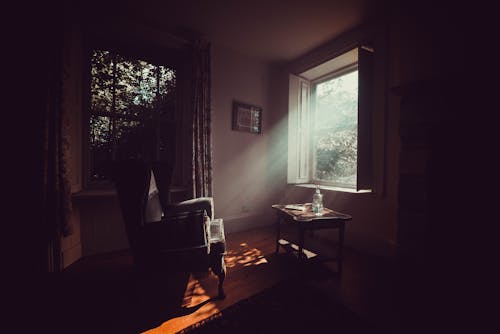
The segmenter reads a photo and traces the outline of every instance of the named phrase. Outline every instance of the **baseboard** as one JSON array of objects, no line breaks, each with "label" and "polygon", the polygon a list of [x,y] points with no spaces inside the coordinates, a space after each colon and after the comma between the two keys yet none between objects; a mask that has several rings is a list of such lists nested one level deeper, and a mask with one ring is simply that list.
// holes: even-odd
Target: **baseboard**
[{"label": "baseboard", "polygon": [[250,230],[256,228],[265,226],[269,226],[274,223],[274,216],[270,216],[266,214],[243,214],[241,215],[228,217],[224,217],[224,229],[226,234]]}]

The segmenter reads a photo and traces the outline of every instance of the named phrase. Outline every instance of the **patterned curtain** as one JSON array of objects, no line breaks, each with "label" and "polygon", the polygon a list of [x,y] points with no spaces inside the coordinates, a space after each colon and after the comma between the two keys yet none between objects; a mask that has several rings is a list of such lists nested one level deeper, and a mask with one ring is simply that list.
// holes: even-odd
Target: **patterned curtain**
[{"label": "patterned curtain", "polygon": [[42,141],[43,147],[42,158],[43,178],[42,221],[47,253],[45,267],[48,272],[56,272],[62,270],[60,242],[62,236],[67,236],[73,233],[71,222],[71,191],[68,173],[69,145],[68,137],[69,119],[67,112],[63,107],[62,101],[63,63],[62,55],[63,51],[63,38],[61,30],[54,32],[52,44],[47,55],[47,65],[45,95],[45,105],[43,118]]},{"label": "patterned curtain", "polygon": [[213,162],[211,128],[211,103],[210,98],[211,94],[210,53],[210,45],[203,45],[199,42],[194,46],[193,57],[193,99],[192,146],[192,171],[193,197],[203,197],[212,196],[212,166]]}]

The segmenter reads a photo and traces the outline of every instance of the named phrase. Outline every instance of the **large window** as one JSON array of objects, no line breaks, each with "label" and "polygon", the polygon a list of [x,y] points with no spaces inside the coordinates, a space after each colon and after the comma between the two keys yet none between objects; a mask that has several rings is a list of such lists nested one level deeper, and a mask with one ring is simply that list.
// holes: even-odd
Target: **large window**
[{"label": "large window", "polygon": [[109,180],[109,163],[115,160],[133,158],[142,158],[148,160],[160,160],[170,158],[175,150],[175,109],[176,73],[174,69],[161,65],[152,64],[143,60],[124,57],[117,53],[104,50],[92,50],[90,57],[90,108],[88,125],[89,151],[88,163],[89,173],[89,182]]},{"label": "large window", "polygon": [[370,125],[371,91],[371,52],[360,48],[356,48],[342,55],[302,73],[290,76],[289,123],[289,149],[288,178],[289,183],[313,183],[360,190],[371,189],[371,150]]}]

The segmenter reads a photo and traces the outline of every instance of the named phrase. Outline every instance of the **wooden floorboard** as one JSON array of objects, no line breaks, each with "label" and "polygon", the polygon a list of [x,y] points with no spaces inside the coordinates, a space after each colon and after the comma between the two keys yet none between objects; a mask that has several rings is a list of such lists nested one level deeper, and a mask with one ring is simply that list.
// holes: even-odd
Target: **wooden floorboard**
[{"label": "wooden floorboard", "polygon": [[[66,306],[63,312],[67,326],[86,332],[155,333],[174,333],[200,321],[283,280],[300,272],[297,262],[282,250],[275,255],[275,228],[267,227],[227,235],[227,254],[225,259],[227,267],[227,275],[224,285],[227,297],[223,300],[213,300],[217,293],[217,278],[212,274],[206,275],[192,274],[188,277],[144,278],[137,280],[133,275],[131,258],[128,251],[82,259],[67,269],[64,296],[60,302]],[[389,328],[395,325],[393,305],[390,295],[390,281],[385,277],[387,270],[380,271],[380,266],[374,267],[374,260],[347,250],[345,256],[344,271],[341,277],[335,274],[336,263],[321,266],[311,283],[323,288],[326,295],[339,299],[352,310],[380,325]]]},{"label": "wooden floorboard", "polygon": [[[268,229],[256,230],[231,234],[227,236],[227,253],[226,258],[227,274],[224,286],[227,297],[223,300],[212,300],[194,312],[190,314],[170,319],[159,326],[145,332],[149,334],[158,333],[174,333],[193,324],[205,319],[214,314],[240,301],[250,297],[267,288],[276,284],[288,275],[288,267],[270,258],[274,256],[274,234]],[[217,294],[217,280],[215,276],[198,279],[191,277],[190,284],[195,285],[195,289],[187,290],[185,307],[193,307],[209,299]],[[197,298],[189,298],[194,293]]]}]

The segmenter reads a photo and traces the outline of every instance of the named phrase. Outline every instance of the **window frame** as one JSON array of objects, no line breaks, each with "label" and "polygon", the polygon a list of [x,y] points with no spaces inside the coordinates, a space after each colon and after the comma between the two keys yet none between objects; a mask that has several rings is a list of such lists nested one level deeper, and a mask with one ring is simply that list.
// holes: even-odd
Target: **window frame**
[{"label": "window frame", "polygon": [[[102,50],[117,54],[126,59],[141,60],[158,67],[163,66],[175,71],[176,75],[176,86],[178,86],[178,77],[180,61],[183,54],[176,50],[165,50],[144,46],[143,50],[136,46],[130,47],[125,44],[114,41],[87,36],[84,49],[83,83],[82,88],[83,107],[81,120],[82,124],[81,128],[82,146],[82,188],[89,190],[108,190],[114,188],[114,183],[110,180],[93,180],[91,176],[91,157],[90,120],[92,115],[98,115],[91,112],[91,82],[92,78],[91,69],[91,59],[93,50]],[[134,116],[117,117],[122,119],[143,121],[148,119],[146,117]],[[178,121],[178,110],[174,110],[173,128]],[[173,154],[176,155],[179,149],[176,144]],[[167,120],[162,120],[161,123],[167,122]],[[182,165],[182,161],[179,161],[178,164]],[[159,116],[155,114],[155,119]],[[105,117],[111,117],[111,114]],[[159,127],[160,123],[155,128]]]},{"label": "window frame", "polygon": [[[355,189],[356,185],[353,187],[348,184],[335,181],[329,181],[321,180],[316,178],[316,146],[313,139],[314,133],[315,123],[317,119],[316,98],[316,87],[320,84],[333,79],[338,78],[356,71],[358,71],[358,60],[350,65],[337,69],[318,78],[310,81],[311,85],[310,98],[311,103],[310,110],[312,117],[311,116],[309,127],[312,129],[310,138],[309,159],[308,163],[311,167],[309,171],[310,175],[309,176],[310,183],[327,186],[350,189]],[[357,94],[357,99],[359,99],[359,88]],[[358,155],[358,151],[356,148],[356,155]],[[358,162],[356,158],[356,165]]]},{"label": "window frame", "polygon": [[[344,189],[349,192],[373,192],[374,182],[374,169],[372,157],[372,128],[373,75],[373,48],[361,45],[356,45],[339,54],[334,56],[311,68],[304,70],[299,74],[289,73],[288,138],[288,156],[287,183],[299,185],[319,184],[334,189]],[[314,173],[316,167],[315,162],[313,139],[311,133],[306,141],[301,142],[297,137],[296,132],[299,127],[296,114],[306,112],[310,115],[315,113],[315,105],[313,89],[317,84],[348,73],[358,69],[358,121],[357,172],[356,183],[355,187],[337,182],[332,182],[316,179]],[[296,95],[299,95],[301,89],[297,87],[297,82],[306,82],[310,87],[308,94],[311,100],[311,105],[305,108],[298,104]],[[307,154],[306,168],[308,169],[307,177],[298,174],[298,166],[305,163],[301,160],[304,150]],[[355,59],[346,61],[350,52],[356,55]],[[312,130],[314,124],[309,121],[307,126]],[[334,64],[337,58],[339,63]],[[327,72],[325,68],[331,68]],[[361,69],[364,70],[361,76]]]}]

